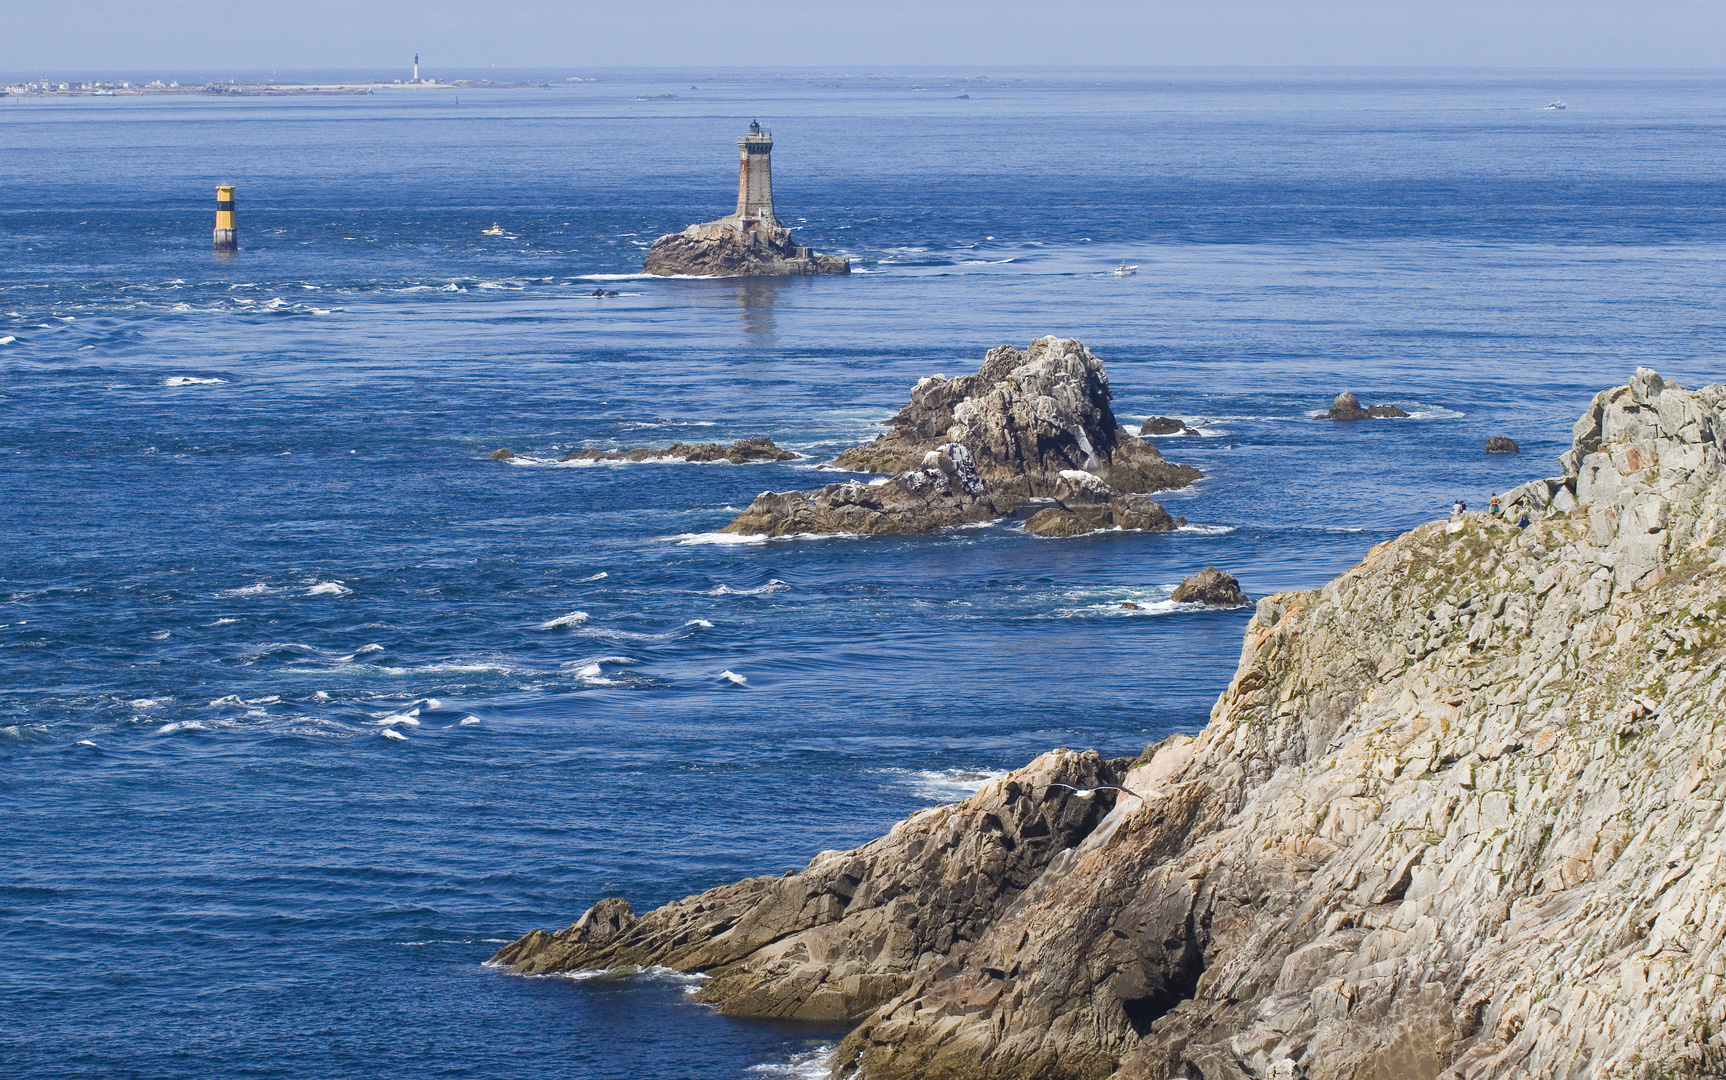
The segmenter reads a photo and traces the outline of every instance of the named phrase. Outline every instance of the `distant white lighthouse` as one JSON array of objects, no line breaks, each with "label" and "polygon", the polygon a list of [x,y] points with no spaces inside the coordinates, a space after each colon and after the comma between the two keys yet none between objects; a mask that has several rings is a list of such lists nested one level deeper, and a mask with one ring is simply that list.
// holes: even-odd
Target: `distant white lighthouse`
[{"label": "distant white lighthouse", "polygon": [[419,54],[414,54],[413,69],[413,81],[417,83],[420,79],[419,72]]}]

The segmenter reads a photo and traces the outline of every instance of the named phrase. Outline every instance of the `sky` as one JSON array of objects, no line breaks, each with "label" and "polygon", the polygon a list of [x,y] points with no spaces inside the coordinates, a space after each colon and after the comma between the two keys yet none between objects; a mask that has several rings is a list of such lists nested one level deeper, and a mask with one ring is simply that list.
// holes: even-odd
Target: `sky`
[{"label": "sky", "polygon": [[652,67],[741,68],[1021,65],[1030,66],[1266,66],[1660,68],[1726,67],[1726,0],[1019,0],[511,0],[507,3],[450,0],[0,0],[0,72],[14,74],[165,70],[366,69],[404,67],[418,51],[430,76],[439,69]]}]

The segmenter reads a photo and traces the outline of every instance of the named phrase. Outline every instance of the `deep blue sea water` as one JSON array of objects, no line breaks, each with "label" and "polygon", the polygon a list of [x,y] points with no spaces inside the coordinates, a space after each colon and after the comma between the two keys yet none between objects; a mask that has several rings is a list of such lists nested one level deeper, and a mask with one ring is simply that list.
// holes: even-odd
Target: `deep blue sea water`
[{"label": "deep blue sea water", "polygon": [[[679,978],[523,979],[481,966],[498,944],[621,893],[642,909],[742,876],[788,870],[1058,745],[1122,754],[1202,723],[1233,670],[1247,613],[1178,611],[1161,602],[1182,576],[1215,563],[1256,594],[1318,586],[1400,531],[1552,469],[1587,398],[1645,363],[1690,386],[1726,377],[1726,78],[1717,73],[1247,71],[1000,71],[581,72],[601,81],[509,90],[394,89],[348,98],[0,98],[0,921],[0,1073],[17,1077],[758,1077],[811,1071],[833,1030],[729,1020],[689,1001]],[[1106,362],[1122,418],[1171,413],[1203,427],[1159,445],[1207,479],[1162,501],[1203,529],[1044,541],[1003,525],[917,538],[718,543],[714,532],[758,492],[830,482],[815,466],[876,433],[922,375],[971,371],[987,348],[1050,333],[1080,337]],[[732,208],[735,140],[752,118],[773,130],[777,208],[807,244],[853,257],[853,277],[781,281],[656,280],[635,275],[650,239]],[[770,436],[807,457],[785,465],[554,465],[561,451]],[[1307,419],[1341,389],[1408,408],[1412,419],[1341,426]],[[243,250],[223,262],[208,250],[215,184],[237,184]],[[1515,437],[1521,456],[1484,455],[1491,434]]]}]

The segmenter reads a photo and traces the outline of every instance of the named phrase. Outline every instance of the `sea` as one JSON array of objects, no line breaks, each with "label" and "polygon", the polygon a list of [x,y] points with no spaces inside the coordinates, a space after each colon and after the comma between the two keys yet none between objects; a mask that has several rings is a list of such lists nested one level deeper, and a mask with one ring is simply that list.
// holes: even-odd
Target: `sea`
[{"label": "sea", "polygon": [[[497,947],[532,929],[565,927],[601,897],[627,896],[638,912],[746,876],[788,872],[1062,746],[1121,756],[1202,725],[1235,668],[1249,612],[1171,604],[1173,586],[1208,565],[1234,573],[1251,596],[1318,587],[1397,534],[1556,468],[1590,396],[1647,365],[1689,387],[1726,378],[1726,77],[1721,72],[998,68],[985,69],[472,71],[429,74],[518,86],[391,86],[355,96],[0,97],[0,1072],[16,1078],[756,1078],[819,1075],[839,1029],[726,1018],[691,998],[700,977],[659,971],[524,978],[485,964]],[[1190,524],[1175,532],[1038,539],[1012,521],[912,537],[737,538],[719,530],[758,494],[843,480],[826,462],[879,432],[922,376],[971,372],[990,348],[1052,334],[1080,338],[1105,364],[1122,423],[1177,416],[1195,432],[1154,441],[1205,479],[1158,499]],[[736,140],[754,119],[772,132],[776,209],[805,245],[853,260],[847,277],[707,280],[642,276],[651,240],[734,208]],[[783,464],[563,463],[565,452],[769,437],[801,456]],[[216,184],[235,184],[241,249],[224,259],[210,249]],[[1312,419],[1342,390],[1411,415],[1348,425]],[[66,73],[50,77],[208,82],[263,72]],[[278,73],[305,82],[404,76],[381,71]],[[1520,454],[1485,454],[1493,435],[1513,437]]]}]

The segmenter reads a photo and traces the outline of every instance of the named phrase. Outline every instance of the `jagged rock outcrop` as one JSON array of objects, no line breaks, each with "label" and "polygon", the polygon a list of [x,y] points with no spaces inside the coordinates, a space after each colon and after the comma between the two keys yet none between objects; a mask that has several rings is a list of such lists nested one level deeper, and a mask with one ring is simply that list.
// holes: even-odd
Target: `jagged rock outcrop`
[{"label": "jagged rock outcrop", "polygon": [[1348,391],[1337,395],[1330,410],[1317,415],[1315,419],[1328,419],[1336,421],[1350,421],[1373,418],[1405,418],[1410,415],[1399,407],[1386,405],[1363,407],[1357,397]]},{"label": "jagged rock outcrop", "polygon": [[674,460],[692,463],[707,463],[726,461],[736,464],[793,460],[799,455],[779,448],[769,437],[753,437],[739,440],[727,446],[715,443],[699,444],[675,443],[664,449],[639,448],[607,451],[592,449],[578,450],[562,455],[558,461],[625,461]]},{"label": "jagged rock outcrop", "polygon": [[1196,574],[1185,578],[1176,588],[1170,598],[1173,602],[1198,603],[1217,607],[1232,608],[1244,606],[1249,599],[1241,590],[1237,579],[1232,575],[1211,566]]},{"label": "jagged rock outcrop", "polygon": [[850,274],[849,258],[817,254],[808,247],[794,243],[790,229],[773,223],[730,215],[715,221],[690,225],[681,232],[664,235],[654,241],[643,265],[648,273],[664,276],[790,276]]},{"label": "jagged rock outcrop", "polygon": [[[816,492],[764,493],[725,528],[726,532],[775,535],[830,532],[904,533],[1002,518],[1030,499],[1059,498],[1062,473],[1087,472],[1117,498],[1187,485],[1200,477],[1198,470],[1165,462],[1156,448],[1124,431],[1112,414],[1107,376],[1100,361],[1077,340],[1043,337],[1022,351],[1006,345],[990,351],[977,373],[950,380],[940,375],[922,379],[912,391],[910,403],[893,418],[889,432],[866,445],[845,451],[833,462],[839,468],[894,474],[888,482],[832,484]],[[1111,504],[1111,521],[1155,521],[1166,514],[1152,501]],[[1146,525],[1100,525],[1139,528]]]},{"label": "jagged rock outcrop", "polygon": [[1488,439],[1485,445],[1485,451],[1489,453],[1518,453],[1520,449],[1517,443],[1511,438],[1504,436],[1493,436]]},{"label": "jagged rock outcrop", "polygon": [[858,1020],[906,988],[914,974],[934,967],[981,936],[1028,886],[1094,831],[1117,796],[1105,790],[1088,799],[1051,784],[1087,789],[1116,782],[1131,760],[1110,763],[1089,752],[1057,751],[984,788],[960,805],[927,809],[898,824],[886,836],[851,852],[822,852],[799,873],[750,879],[678,901],[637,918],[623,899],[603,899],[563,932],[536,930],[498,951],[492,961],[530,974],[657,965],[710,974],[696,996],[730,1014],[813,1020]]},{"label": "jagged rock outcrop", "polygon": [[1179,420],[1173,418],[1158,416],[1148,418],[1142,425],[1139,432],[1140,436],[1181,435],[1196,435],[1196,431]]},{"label": "jagged rock outcrop", "polygon": [[[1488,513],[1424,526],[1380,546],[1323,589],[1260,599],[1234,676],[1201,734],[1165,741],[1119,779],[1127,790],[1100,821],[1050,831],[1068,845],[1036,871],[1034,859],[942,948],[881,961],[885,931],[848,935],[849,906],[825,886],[855,859],[871,882],[905,882],[890,922],[926,936],[948,916],[933,880],[966,880],[1009,853],[1005,840],[985,842],[989,813],[1022,838],[1029,817],[1011,799],[1049,790],[1080,758],[1062,751],[960,804],[923,812],[853,855],[820,855],[802,877],[748,881],[649,915],[664,947],[621,953],[613,943],[576,953],[586,964],[659,962],[686,969],[748,973],[722,999],[728,1011],[798,1015],[840,962],[891,975],[878,991],[891,994],[836,1049],[834,1075],[882,1080],[1154,1080],[1265,1077],[1310,1080],[1719,1077],[1726,1074],[1726,462],[1726,387],[1686,391],[1642,368],[1629,385],[1598,394],[1577,427],[1560,476],[1512,492],[1535,520],[1523,531]],[[791,910],[838,913],[828,931],[767,915]],[[861,985],[826,1015],[853,1015],[869,999]],[[597,910],[585,934],[604,938],[620,920]],[[972,836],[933,851],[916,836]],[[802,939],[796,933],[838,933],[843,948]]]},{"label": "jagged rock outcrop", "polygon": [[1154,532],[1171,531],[1185,524],[1185,518],[1172,518],[1162,506],[1143,494],[1116,492],[1093,474],[1076,470],[1063,470],[1057,477],[1054,494],[1055,506],[1039,510],[1026,520],[1025,529],[1033,534],[1048,537],[1061,537],[1114,529]]}]

